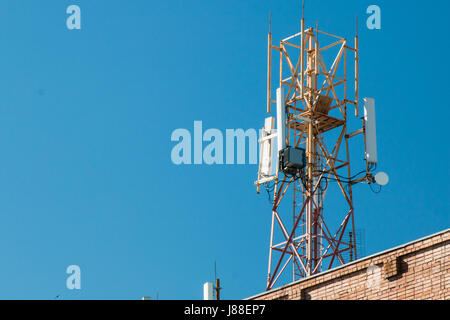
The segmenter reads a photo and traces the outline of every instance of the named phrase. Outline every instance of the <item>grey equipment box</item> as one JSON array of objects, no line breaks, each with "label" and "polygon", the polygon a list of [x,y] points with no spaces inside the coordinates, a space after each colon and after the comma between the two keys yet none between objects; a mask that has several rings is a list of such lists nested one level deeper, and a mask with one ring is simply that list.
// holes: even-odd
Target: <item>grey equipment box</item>
[{"label": "grey equipment box", "polygon": [[280,150],[279,155],[279,170],[287,174],[296,174],[298,170],[302,170],[306,165],[306,154],[305,149],[296,147],[287,147],[284,149]]}]

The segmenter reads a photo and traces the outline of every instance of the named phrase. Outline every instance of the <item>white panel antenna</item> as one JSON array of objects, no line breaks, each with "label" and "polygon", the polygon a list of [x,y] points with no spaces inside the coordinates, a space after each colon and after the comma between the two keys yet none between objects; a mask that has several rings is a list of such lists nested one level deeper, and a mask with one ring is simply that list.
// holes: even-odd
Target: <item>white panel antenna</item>
[{"label": "white panel antenna", "polygon": [[259,193],[260,185],[274,180],[276,179],[276,175],[273,174],[273,167],[274,145],[274,141],[277,136],[276,129],[274,128],[275,124],[275,117],[269,117],[265,119],[265,124],[261,131],[259,140],[260,146],[258,177],[255,183],[257,187],[257,193]]},{"label": "white panel antenna", "polygon": [[365,135],[366,140],[365,143],[365,147],[366,159],[368,163],[375,164],[377,163],[377,151],[376,130],[375,107],[375,100],[372,98],[364,98],[364,113]]},{"label": "white panel antenna", "polygon": [[[267,177],[272,175],[272,169],[273,147],[273,139],[267,139],[262,141],[261,150],[261,177]],[[265,119],[265,123],[263,131],[264,136],[268,136],[272,135],[275,131],[274,125],[275,125],[275,117],[269,117]]]},{"label": "white panel antenna", "polygon": [[[285,97],[284,88],[282,87],[277,89],[276,93],[277,111],[277,121],[278,145],[277,150],[278,148],[278,152],[285,148],[286,147],[285,132],[285,111],[286,113],[285,104]],[[277,159],[278,157],[278,153],[277,154]]]}]

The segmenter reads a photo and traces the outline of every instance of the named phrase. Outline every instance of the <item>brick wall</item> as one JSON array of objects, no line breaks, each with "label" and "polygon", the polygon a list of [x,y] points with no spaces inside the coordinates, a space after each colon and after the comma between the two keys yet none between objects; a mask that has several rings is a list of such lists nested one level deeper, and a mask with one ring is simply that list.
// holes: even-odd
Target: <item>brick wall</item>
[{"label": "brick wall", "polygon": [[315,275],[249,298],[251,300],[272,300],[279,299],[292,300],[307,299],[318,300],[322,299],[333,300],[347,299],[354,300],[360,300],[365,299],[376,300],[418,299],[422,300],[429,299],[435,300],[440,299],[450,300],[449,288],[450,280],[450,229],[441,232],[383,252],[361,259],[337,268]]}]

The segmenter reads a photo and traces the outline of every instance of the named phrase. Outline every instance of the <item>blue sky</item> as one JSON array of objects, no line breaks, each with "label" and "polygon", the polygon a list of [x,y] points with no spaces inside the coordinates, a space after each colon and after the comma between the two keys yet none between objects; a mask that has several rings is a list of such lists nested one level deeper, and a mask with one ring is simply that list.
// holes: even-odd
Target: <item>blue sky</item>
[{"label": "blue sky", "polygon": [[[268,14],[272,10],[272,31],[274,42],[299,31],[300,1],[228,1],[20,0],[0,0],[0,7],[0,254],[0,299],[52,299],[59,295],[64,299],[138,299],[145,295],[162,299],[202,299],[202,284],[214,278],[214,260],[223,286],[222,297],[226,299],[242,299],[265,289],[271,212],[266,196],[255,192],[256,165],[174,165],[170,159],[172,131],[177,128],[193,129],[193,120],[202,120],[204,128],[260,128],[265,115],[266,69],[266,45]],[[365,233],[365,253],[370,254],[449,228],[448,176],[448,73],[448,14],[450,6],[447,2],[347,0],[345,5],[335,0],[306,1],[306,25],[314,25],[318,19],[320,29],[352,39],[354,35],[354,16],[359,15],[361,95],[376,97],[379,168],[390,174],[390,183],[377,195],[365,185],[355,187],[355,225]],[[382,15],[382,30],[369,30],[365,27],[366,9],[371,4],[380,5]],[[82,274],[82,290],[66,289],[66,267],[73,264],[80,265]],[[66,29],[66,7],[78,4],[82,12],[82,30]],[[351,154],[357,157],[361,151],[356,148]]]}]

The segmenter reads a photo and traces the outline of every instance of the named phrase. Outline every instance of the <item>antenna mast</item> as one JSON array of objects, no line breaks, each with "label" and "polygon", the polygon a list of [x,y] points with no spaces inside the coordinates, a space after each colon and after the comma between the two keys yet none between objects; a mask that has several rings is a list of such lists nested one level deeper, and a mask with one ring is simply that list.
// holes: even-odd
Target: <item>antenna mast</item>
[{"label": "antenna mast", "polygon": [[214,271],[215,285],[214,290],[215,288],[215,294],[216,300],[220,300],[220,291],[222,288],[220,286],[220,279],[217,278],[216,267],[216,260],[214,263]]},{"label": "antenna mast", "polygon": [[[256,184],[258,193],[262,184],[273,193],[272,218],[267,285],[269,291],[280,279],[289,275],[287,266],[292,264],[292,281],[315,274],[338,265],[357,258],[356,248],[352,186],[359,182],[373,182],[373,177],[366,159],[366,170],[352,176],[350,168],[349,139],[366,131],[363,122],[363,128],[349,134],[347,130],[347,106],[352,105],[355,109],[355,116],[358,117],[358,95],[359,77],[358,54],[358,37],[356,32],[354,48],[350,45],[345,38],[330,34],[313,27],[305,29],[304,4],[302,0],[301,32],[280,41],[279,47],[272,44],[271,17],[269,19],[267,93],[267,113],[271,113],[273,104],[277,105],[277,133],[273,133],[270,120],[274,117],[267,118],[261,140],[260,167]],[[272,72],[272,51],[279,53],[279,78],[276,101],[271,98]],[[266,174],[272,165],[268,149],[273,147],[272,140],[278,139],[278,161],[273,176]],[[354,56],[355,62],[354,82],[347,79],[347,55]],[[333,193],[333,204],[324,211],[326,193]],[[354,86],[354,96],[349,98],[348,86]],[[286,214],[290,210],[293,214],[290,219],[286,220]],[[345,236],[349,231],[353,236],[349,239]],[[321,45],[318,40],[319,33],[321,38]]]}]

